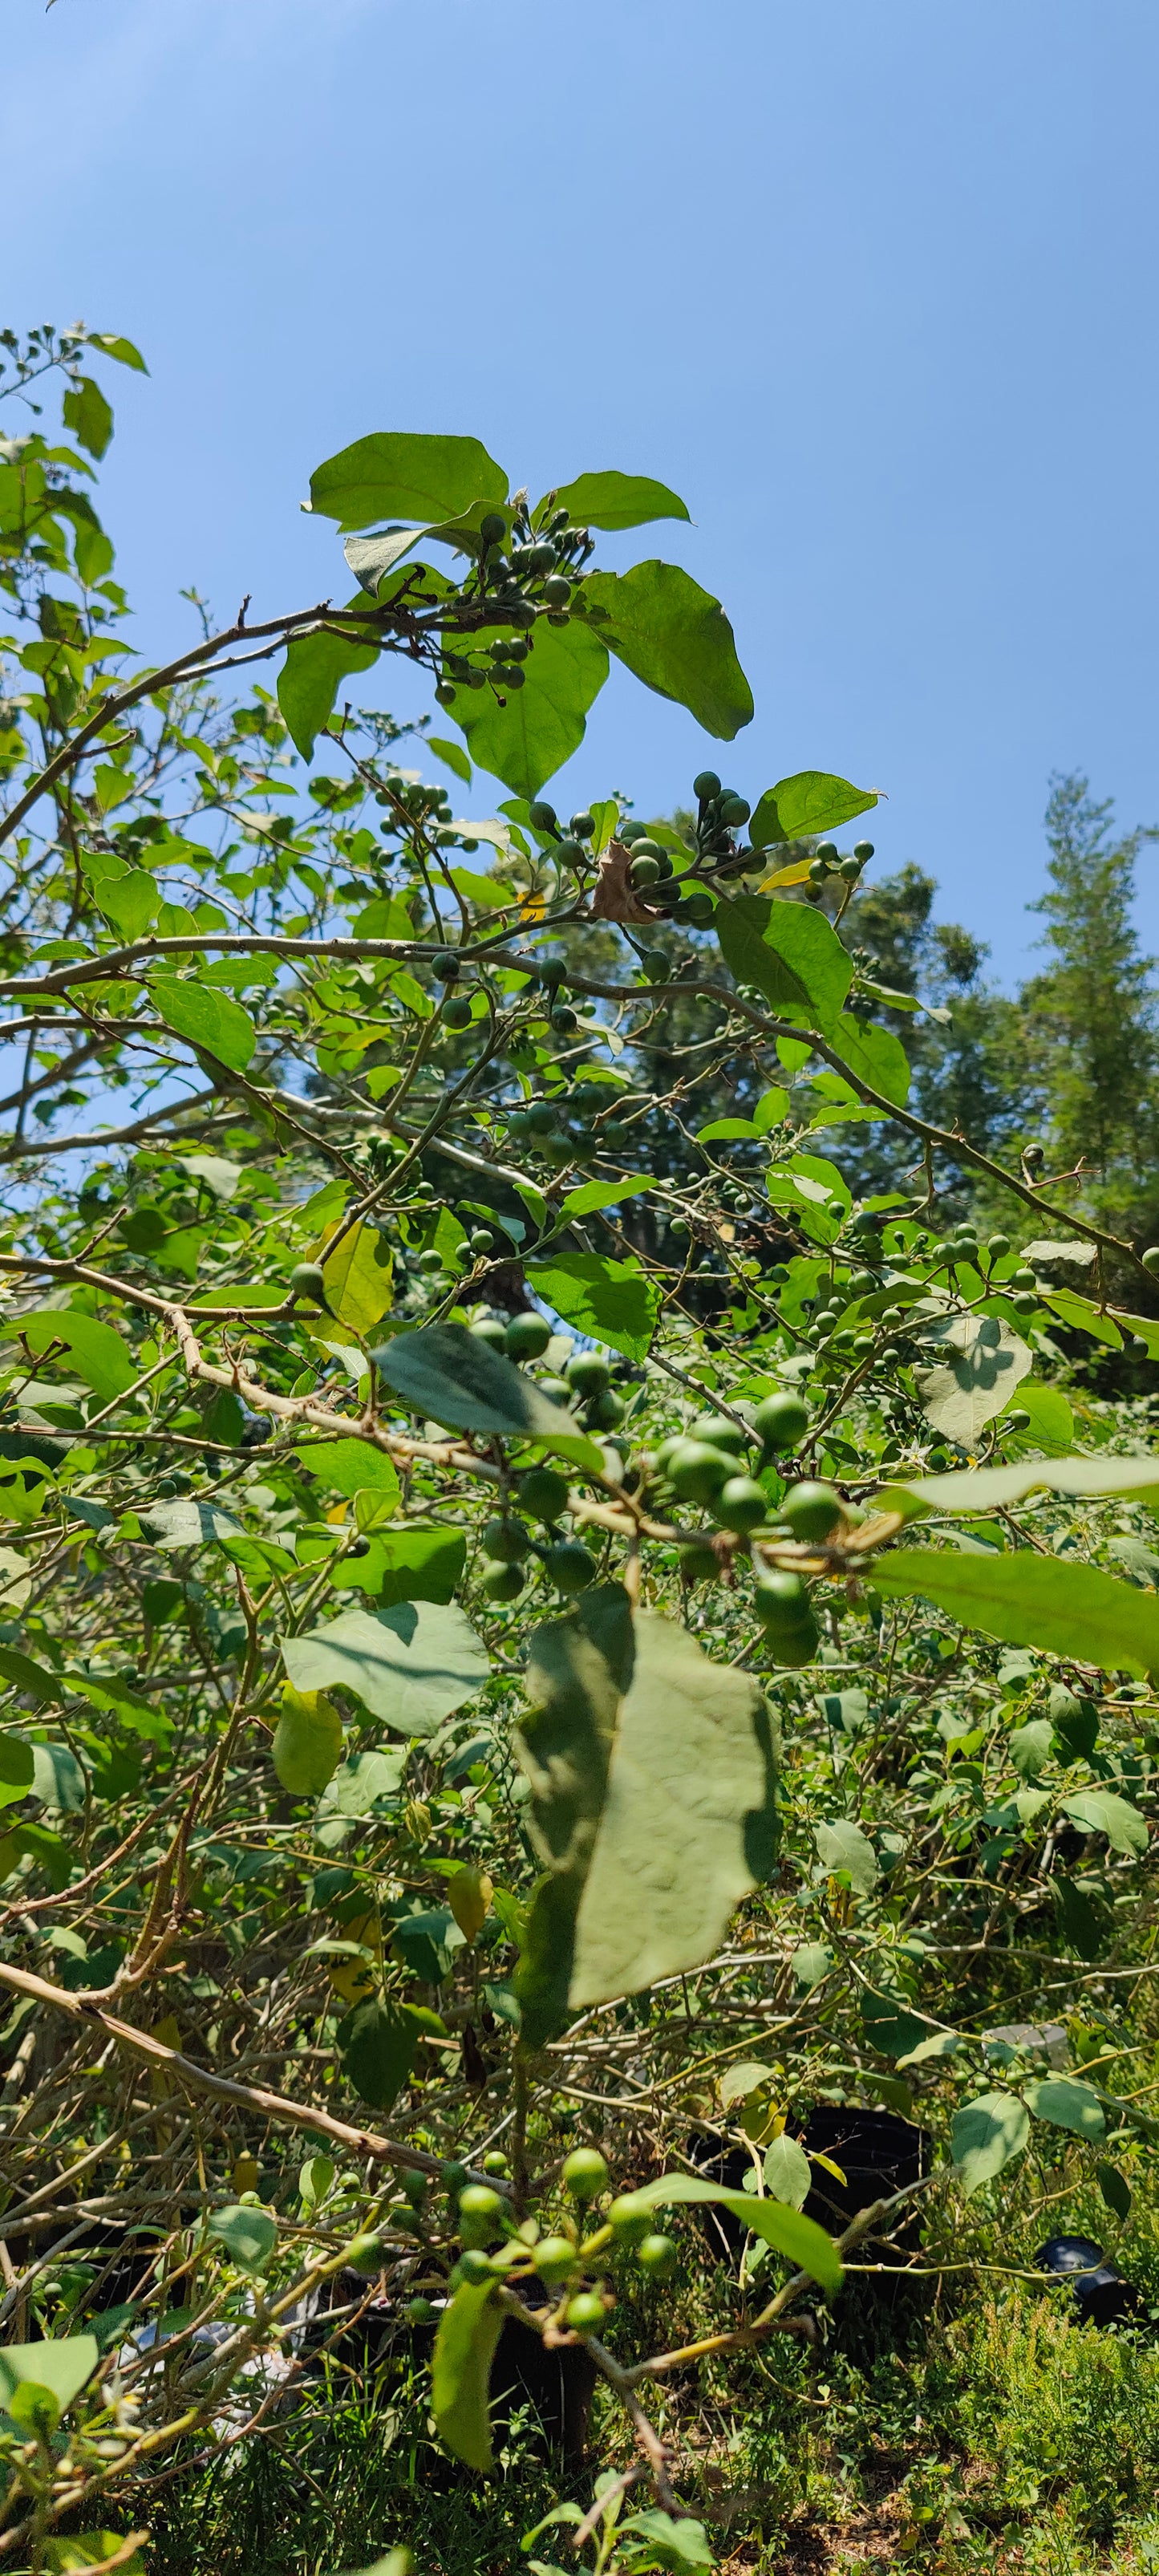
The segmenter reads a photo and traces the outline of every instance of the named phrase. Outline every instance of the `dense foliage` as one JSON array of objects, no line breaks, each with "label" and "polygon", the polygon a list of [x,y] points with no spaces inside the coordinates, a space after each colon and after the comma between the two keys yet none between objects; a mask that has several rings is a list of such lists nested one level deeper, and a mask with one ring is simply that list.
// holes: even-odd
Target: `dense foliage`
[{"label": "dense foliage", "polygon": [[[877,801],[833,774],[793,773],[750,799],[701,768],[687,809],[648,826],[614,795],[562,822],[543,796],[615,660],[729,742],[752,710],[721,607],[665,562],[600,571],[597,535],[687,513],[660,484],[595,472],[529,503],[474,440],[376,434],[318,469],[311,502],[345,530],[353,598],[205,635],[161,670],[139,667],[90,486],[112,417],[91,365],[141,362],[124,341],[4,341],[15,400],[64,379],[62,434],[24,425],[0,452],[0,569],[12,626],[1,718],[9,1193],[0,1261],[0,1774],[5,2075],[0,2386],[7,2563],[132,2562],[143,2534],[270,2458],[281,2517],[332,2473],[335,2405],[368,2335],[408,2470],[390,2508],[418,2530],[432,2480],[485,2520],[495,2452],[487,2385],[501,2328],[595,2373],[597,2484],[536,2542],[623,2569],[711,2564],[694,2448],[704,2408],[739,2426],[768,2380],[808,2407],[808,2374],[887,2264],[950,2286],[1003,2212],[1006,2269],[1029,2273],[1049,2214],[1122,2227],[1153,2127],[1135,2058],[1147,2044],[1157,1603],[1147,1364],[1159,1349],[1147,1224],[1123,1119],[1083,1125],[1081,1098],[1152,1100],[1149,1025],[1126,913],[1131,858],[1075,784],[1056,797],[1050,968],[1023,1000],[1024,1087],[1004,1089],[979,957],[964,931],[934,935],[917,873],[871,888],[872,844],[833,841]],[[916,2164],[861,2202],[815,2115],[879,2106],[914,2123]],[[426,669],[447,736],[346,705],[345,682],[395,652]],[[1087,1061],[1072,1030],[1120,989],[1136,996]],[[914,2533],[954,2521],[935,2471],[913,2490]],[[1065,947],[1083,902],[1090,998]]]}]

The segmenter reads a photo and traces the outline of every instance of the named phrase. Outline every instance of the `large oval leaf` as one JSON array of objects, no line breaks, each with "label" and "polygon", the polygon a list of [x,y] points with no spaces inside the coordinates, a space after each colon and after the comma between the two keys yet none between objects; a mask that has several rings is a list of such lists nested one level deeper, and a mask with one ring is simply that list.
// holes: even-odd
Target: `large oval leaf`
[{"label": "large oval leaf", "polygon": [[444,2312],[436,2336],[432,2367],[432,2408],[438,2435],[448,2450],[483,2475],[492,2467],[488,2404],[489,2371],[504,2317],[490,2283],[460,2285]]},{"label": "large oval leaf", "polygon": [[466,735],[472,760],[523,797],[531,799],[583,741],[587,713],[608,677],[607,648],[596,631],[571,618],[565,626],[554,627],[542,620],[535,627],[533,651],[524,665],[523,688],[506,692],[488,686],[478,692],[459,687],[449,713]]},{"label": "large oval leaf", "polygon": [[378,1374],[415,1410],[446,1427],[522,1439],[535,1439],[567,1456],[602,1468],[602,1454],[584,1437],[573,1417],[548,1400],[524,1373],[460,1324],[425,1327],[399,1336],[373,1354]]},{"label": "large oval leaf", "polygon": [[1126,1669],[1138,1674],[1159,1675],[1159,1598],[1123,1584],[1093,1566],[1024,1552],[978,1555],[905,1548],[888,1554],[874,1564],[873,1582],[886,1597],[922,1597],[961,1621],[1012,1644],[1035,1647],[1110,1670]]},{"label": "large oval leaf", "polygon": [[645,2185],[637,2197],[655,2207],[713,2204],[724,2206],[746,2226],[832,2294],[840,2289],[845,2275],[836,2246],[826,2231],[785,2202],[731,2191],[689,2175],[669,2174]]},{"label": "large oval leaf", "polygon": [[612,652],[649,688],[687,707],[708,733],[729,741],[753,717],[752,692],[737,659],[732,628],[721,606],[681,568],[652,559],[621,575],[602,573],[589,576],[581,593],[588,612],[604,610],[597,629]]},{"label": "large oval leaf", "polygon": [[459,436],[394,432],[369,434],[325,461],[310,477],[310,508],[336,520],[342,529],[359,529],[391,518],[435,523],[459,517],[474,501],[504,502],[507,495],[507,476],[478,440]]},{"label": "large oval leaf", "polygon": [[190,1044],[203,1049],[232,1071],[244,1070],[253,1056],[257,1038],[254,1023],[242,1006],[211,985],[155,973],[149,987],[154,1006],[166,1027]]},{"label": "large oval leaf", "polygon": [[750,823],[749,838],[755,849],[827,833],[877,805],[877,792],[861,790],[832,774],[807,771],[786,778],[763,794]]},{"label": "large oval leaf", "polygon": [[403,1736],[431,1735],[446,1717],[484,1686],[489,1670],[487,1655],[464,1613],[457,1606],[404,1601],[374,1617],[364,1610],[351,1610],[306,1636],[282,1639],[282,1660],[295,1690],[309,1692],[342,1685],[355,1694],[370,1712]]},{"label": "large oval leaf", "polygon": [[713,921],[725,960],[738,984],[755,985],[775,1009],[811,1027],[824,1027],[836,1020],[852,980],[854,964],[824,915],[807,905],[758,896],[719,901]]},{"label": "large oval leaf", "polygon": [[576,526],[595,526],[608,531],[623,530],[664,518],[690,521],[690,514],[685,503],[666,486],[647,477],[629,476],[612,469],[599,473],[588,473],[557,489],[552,497],[555,505],[567,507]]}]

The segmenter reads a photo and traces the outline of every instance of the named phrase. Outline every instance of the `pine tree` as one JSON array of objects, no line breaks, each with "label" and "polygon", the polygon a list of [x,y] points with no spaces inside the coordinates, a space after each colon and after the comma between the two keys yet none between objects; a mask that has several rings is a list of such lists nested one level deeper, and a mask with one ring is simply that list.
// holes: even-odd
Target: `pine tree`
[{"label": "pine tree", "polygon": [[1021,1045],[1029,1087],[1041,1104],[1041,1132],[1051,1172],[1081,1168],[1079,1190],[1085,1203],[1124,1230],[1153,1239],[1159,1194],[1159,1033],[1151,961],[1141,953],[1133,918],[1137,855],[1152,831],[1115,834],[1113,802],[1092,800],[1085,776],[1055,777],[1046,813],[1049,889],[1029,908],[1043,917],[1049,964],[1018,995]]}]

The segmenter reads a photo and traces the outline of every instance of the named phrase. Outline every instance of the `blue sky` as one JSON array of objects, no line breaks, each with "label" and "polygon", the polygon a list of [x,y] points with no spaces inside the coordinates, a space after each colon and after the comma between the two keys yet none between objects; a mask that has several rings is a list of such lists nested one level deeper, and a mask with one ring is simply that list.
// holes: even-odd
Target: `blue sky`
[{"label": "blue sky", "polygon": [[[0,147],[8,221],[6,321],[85,320],[136,338],[152,368],[148,383],[114,370],[119,432],[104,471],[105,508],[150,654],[190,631],[180,589],[195,583],[226,616],[249,589],[257,612],[298,606],[339,583],[338,547],[328,524],[298,515],[312,465],[354,437],[385,426],[472,432],[534,490],[597,466],[655,473],[686,496],[696,526],[644,532],[638,550],[672,553],[724,600],[757,698],[755,722],[719,755],[687,716],[615,675],[555,796],[564,808],[621,786],[646,811],[677,801],[707,758],[750,797],[787,771],[826,766],[889,792],[872,828],[883,868],[914,858],[942,881],[941,908],[987,938],[1004,979],[1027,965],[1048,772],[1081,766],[1126,822],[1159,820],[1156,702],[1156,104],[1159,16],[1150,0],[582,0],[75,0],[7,0]],[[1159,859],[1143,855],[1140,923],[1159,948]]]}]

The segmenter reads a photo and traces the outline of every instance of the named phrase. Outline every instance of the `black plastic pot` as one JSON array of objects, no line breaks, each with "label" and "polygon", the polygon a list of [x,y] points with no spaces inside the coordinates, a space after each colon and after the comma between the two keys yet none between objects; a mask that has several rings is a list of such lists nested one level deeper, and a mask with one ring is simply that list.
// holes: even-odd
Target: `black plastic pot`
[{"label": "black plastic pot", "polygon": [[1139,2293],[1104,2256],[1101,2248],[1092,2240],[1079,2236],[1064,2235],[1051,2238],[1036,2251],[1035,2262],[1040,2269],[1073,2279],[1073,2299],[1080,2321],[1101,2328],[1116,2320],[1131,2315],[1138,2307]]}]

